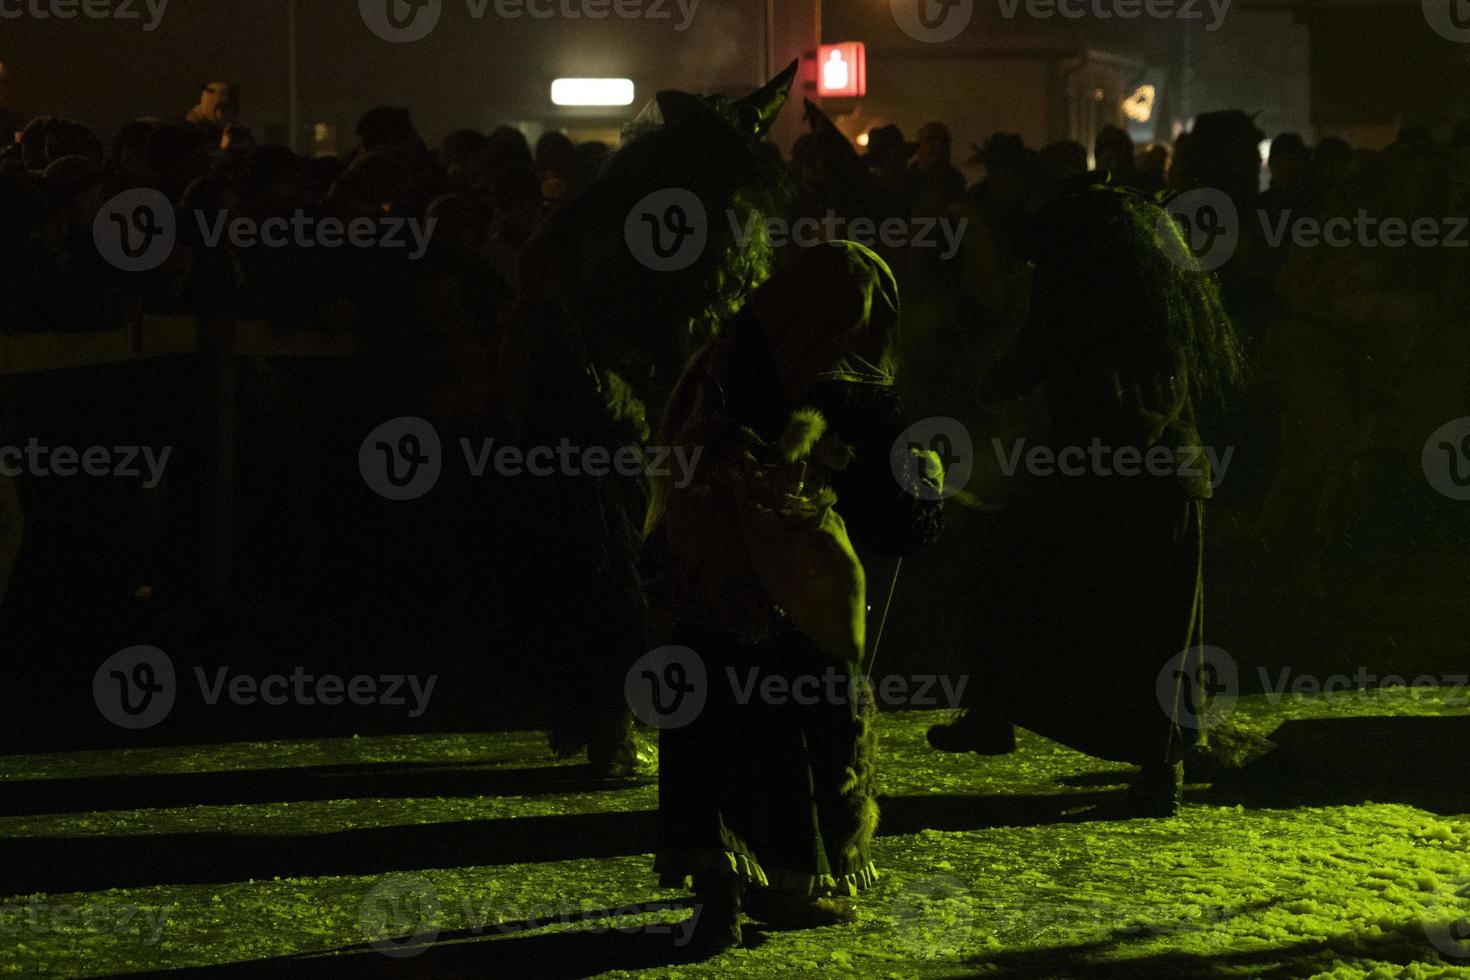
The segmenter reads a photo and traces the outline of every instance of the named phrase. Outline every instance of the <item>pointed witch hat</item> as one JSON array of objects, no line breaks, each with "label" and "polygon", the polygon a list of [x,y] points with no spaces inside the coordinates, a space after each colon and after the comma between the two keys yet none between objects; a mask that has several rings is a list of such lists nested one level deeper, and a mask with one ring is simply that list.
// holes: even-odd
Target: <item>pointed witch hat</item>
[{"label": "pointed witch hat", "polygon": [[702,96],[678,90],[661,90],[655,97],[624,130],[624,139],[631,139],[651,129],[670,126],[705,125],[716,122],[759,140],[767,134],[787,101],[799,67],[799,61],[793,61],[790,66],[758,90],[743,98],[732,101],[722,96]]}]

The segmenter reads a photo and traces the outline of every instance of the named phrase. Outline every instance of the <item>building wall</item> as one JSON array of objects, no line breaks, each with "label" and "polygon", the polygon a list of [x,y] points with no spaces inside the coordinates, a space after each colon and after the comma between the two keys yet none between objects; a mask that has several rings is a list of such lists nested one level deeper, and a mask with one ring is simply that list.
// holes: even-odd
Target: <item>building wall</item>
[{"label": "building wall", "polygon": [[983,142],[985,136],[997,131],[1020,133],[1031,146],[1049,141],[1049,131],[1058,123],[1049,102],[1050,64],[1042,59],[1018,57],[961,57],[938,59],[927,53],[903,48],[878,50],[871,56],[869,73],[870,95],[848,114],[836,117],[840,127],[852,137],[875,126],[892,123],[899,125],[910,139],[925,122],[942,121],[953,130],[958,156],[967,156],[969,144]]}]

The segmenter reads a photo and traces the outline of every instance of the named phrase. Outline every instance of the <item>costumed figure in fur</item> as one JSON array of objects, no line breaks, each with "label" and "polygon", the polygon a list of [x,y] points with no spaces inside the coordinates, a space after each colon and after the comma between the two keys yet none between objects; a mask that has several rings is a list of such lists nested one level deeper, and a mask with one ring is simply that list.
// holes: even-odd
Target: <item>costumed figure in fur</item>
[{"label": "costumed figure in fur", "polygon": [[[925,453],[901,483],[891,467],[891,451],[908,423],[893,387],[899,304],[896,283],[884,262],[859,244],[842,242],[806,249],[761,288],[727,331],[692,360],[671,399],[662,428],[667,445],[705,448],[688,486],[655,479],[648,525],[647,565],[658,641],[692,649],[702,658],[709,680],[709,699],[692,723],[660,734],[660,835],[656,868],[668,887],[693,887],[701,902],[694,935],[701,948],[720,948],[741,942],[740,913],[780,925],[813,926],[851,920],[850,899],[876,879],[868,847],[877,822],[872,705],[863,671],[867,582],[854,548],[900,557],[937,538],[940,520],[938,459]],[[794,696],[779,704],[741,696],[731,679],[760,681],[783,676]]]},{"label": "costumed figure in fur", "polygon": [[[1026,448],[1045,445],[1057,460],[1105,449],[1102,465],[1016,478],[1019,490],[987,531],[970,585],[972,668],[965,715],[952,724],[930,730],[930,743],[942,750],[1000,754],[1015,750],[1015,724],[1097,757],[1139,765],[1140,779],[1130,790],[1131,811],[1144,815],[1172,815],[1180,803],[1185,751],[1202,736],[1197,670],[1204,648],[1204,511],[1214,483],[1199,427],[1231,400],[1243,374],[1242,347],[1213,275],[1200,270],[1168,212],[1144,195],[1092,185],[1065,195],[1037,215],[1033,245],[1034,279],[1029,322],[988,380],[996,399],[1027,397],[1033,426]],[[1162,697],[1160,675],[1176,681]],[[1180,654],[1188,655],[1173,672],[1168,665]]]}]

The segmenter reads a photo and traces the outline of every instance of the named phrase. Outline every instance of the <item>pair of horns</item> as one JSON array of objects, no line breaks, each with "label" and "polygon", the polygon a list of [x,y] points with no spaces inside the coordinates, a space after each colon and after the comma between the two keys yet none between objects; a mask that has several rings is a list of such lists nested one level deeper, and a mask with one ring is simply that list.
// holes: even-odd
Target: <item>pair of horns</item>
[{"label": "pair of horns", "polygon": [[734,102],[712,101],[685,92],[670,90],[658,93],[656,100],[665,124],[671,125],[702,120],[719,119],[758,139],[763,138],[769,131],[787,100],[799,68],[799,61],[793,61],[788,68],[769,81],[766,85],[747,96]]}]

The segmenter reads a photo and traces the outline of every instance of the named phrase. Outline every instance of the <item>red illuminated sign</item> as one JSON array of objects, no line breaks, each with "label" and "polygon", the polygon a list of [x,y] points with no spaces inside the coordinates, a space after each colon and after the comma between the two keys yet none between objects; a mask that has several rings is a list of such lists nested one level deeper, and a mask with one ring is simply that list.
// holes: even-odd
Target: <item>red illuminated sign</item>
[{"label": "red illuminated sign", "polygon": [[865,45],[861,42],[846,42],[837,44],[821,45],[818,50],[818,95],[824,97],[863,97],[867,90]]}]

